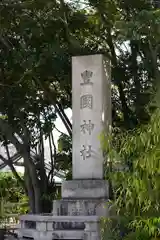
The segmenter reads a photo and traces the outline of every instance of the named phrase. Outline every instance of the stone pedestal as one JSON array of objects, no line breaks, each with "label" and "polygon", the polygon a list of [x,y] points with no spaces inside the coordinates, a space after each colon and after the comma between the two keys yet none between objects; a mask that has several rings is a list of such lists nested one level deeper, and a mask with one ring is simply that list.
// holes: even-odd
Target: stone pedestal
[{"label": "stone pedestal", "polygon": [[107,181],[105,180],[90,180],[84,179],[86,180],[78,180],[64,181],[62,184],[62,199],[87,199],[89,198],[94,199],[98,199],[102,198],[104,199],[108,199],[109,195],[109,185]]},{"label": "stone pedestal", "polygon": [[[60,239],[69,240],[73,239],[73,240],[77,239],[82,240],[100,240],[99,229],[100,225],[100,221],[99,217],[95,216],[51,216],[33,215],[29,215],[29,214],[20,217],[20,223],[21,227],[18,235],[20,239],[24,239],[24,238],[28,239],[41,240],[56,240]],[[83,224],[83,229],[63,229],[62,227],[66,224],[70,225],[70,223]],[[28,224],[28,223],[30,222],[30,228]]]},{"label": "stone pedestal", "polygon": [[57,200],[53,201],[53,215],[65,215],[72,216],[70,215],[77,216],[75,215],[89,216],[93,215],[100,216],[108,216],[108,203],[109,191],[108,182],[104,180],[74,180],[70,181],[66,181],[62,183],[62,200]]},{"label": "stone pedestal", "polygon": [[105,199],[97,199],[73,200],[69,200],[63,199],[65,200],[55,200],[53,203],[53,215],[56,216],[103,216],[105,217],[109,216],[109,204],[107,200]]},{"label": "stone pedestal", "polygon": [[[53,210],[52,214],[55,216],[91,216],[108,217],[109,215],[109,204],[108,200],[109,192],[108,182],[104,180],[74,180],[70,181],[67,181],[63,182],[62,187],[62,200],[57,200],[53,201]],[[73,224],[75,223],[71,224],[70,225],[70,229],[84,229],[84,227],[83,223]],[[66,223],[66,228],[68,228],[68,226]]]}]

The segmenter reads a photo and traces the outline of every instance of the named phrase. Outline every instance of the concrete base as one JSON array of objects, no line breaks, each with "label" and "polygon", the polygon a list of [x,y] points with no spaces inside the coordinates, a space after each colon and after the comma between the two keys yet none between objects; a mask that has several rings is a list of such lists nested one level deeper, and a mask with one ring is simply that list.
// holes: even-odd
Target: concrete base
[{"label": "concrete base", "polygon": [[62,199],[103,199],[108,199],[109,195],[109,185],[107,181],[105,180],[73,180],[69,181],[64,181],[62,184]]}]

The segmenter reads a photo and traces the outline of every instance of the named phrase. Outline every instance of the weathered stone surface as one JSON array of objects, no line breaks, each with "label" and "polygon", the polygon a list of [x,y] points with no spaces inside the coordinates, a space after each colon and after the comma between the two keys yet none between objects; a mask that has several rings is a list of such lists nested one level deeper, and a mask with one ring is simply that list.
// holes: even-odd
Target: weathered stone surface
[{"label": "weathered stone surface", "polygon": [[54,239],[52,237],[52,232],[40,231],[29,229],[21,229],[18,234],[18,236],[21,240],[21,238],[24,239],[24,237],[29,239],[40,240],[50,240]]},{"label": "weathered stone surface", "polygon": [[31,233],[31,231],[25,230],[24,229],[21,233],[21,239],[23,239],[23,236],[30,238],[28,239],[33,238],[35,240],[52,240],[63,239],[68,240],[66,239],[73,240],[77,239],[79,240],[83,240],[84,233],[85,232],[81,230],[67,231],[63,230],[51,232],[45,232],[35,231]]},{"label": "weathered stone surface", "polygon": [[107,181],[105,180],[74,180],[70,181],[64,181],[62,184],[62,199],[66,199],[64,198],[71,199],[83,199],[87,198],[94,199],[98,199],[102,198],[104,199],[108,199],[109,195],[109,185]]},{"label": "weathered stone surface", "polygon": [[[51,216],[33,215],[27,214],[29,215],[24,215],[20,217],[21,222],[30,221],[36,221],[36,229],[24,228],[23,227],[19,230],[18,235],[20,238],[25,237],[32,238],[35,240],[42,240],[63,239],[83,239],[84,237],[84,232],[88,232],[88,238],[85,239],[87,240],[91,240],[90,237],[92,235],[96,235],[99,233],[96,233],[99,228],[99,224],[100,218],[96,216]],[[57,229],[55,228],[55,224],[60,223],[64,223],[62,222],[80,223],[84,223],[84,229],[80,230],[79,229],[73,230],[67,230]],[[20,225],[25,227],[25,223]]]},{"label": "weathered stone surface", "polygon": [[57,200],[53,201],[53,212],[52,212],[54,216],[58,215],[63,216],[61,215],[76,216],[81,216],[79,215],[86,216],[90,216],[94,215],[99,216],[108,216],[109,214],[109,208],[108,203],[106,199],[95,199],[77,200],[69,200],[64,199],[62,200]]},{"label": "weathered stone surface", "polygon": [[[27,215],[21,215],[19,218],[19,220],[23,222],[26,221],[34,221],[38,223],[39,222],[72,222],[70,221],[77,222],[99,222],[100,218],[99,216],[54,216],[48,215],[50,216],[44,215],[39,215],[33,214],[35,215],[29,214],[25,214]],[[22,226],[24,226],[23,224]]]},{"label": "weathered stone surface", "polygon": [[72,163],[73,168],[72,173],[74,179],[103,179],[103,154],[101,148],[100,139],[100,135],[104,128],[105,128],[111,124],[111,103],[110,70],[109,61],[105,61],[104,57],[101,55],[91,55],[87,56],[73,57],[72,60],[72,103],[73,115],[72,119],[73,123],[72,125],[73,133],[73,154],[72,158],[73,164]]},{"label": "weathered stone surface", "polygon": [[53,239],[65,239],[65,240],[69,239],[69,240],[73,239],[77,239],[82,240],[83,238],[83,232],[82,230],[78,230],[74,231],[73,230],[71,231],[67,230],[69,231],[60,230],[62,231],[54,231],[53,236],[52,240]]},{"label": "weathered stone surface", "polygon": [[45,222],[37,222],[37,227],[35,228],[39,231],[46,231],[47,229],[47,223]]}]

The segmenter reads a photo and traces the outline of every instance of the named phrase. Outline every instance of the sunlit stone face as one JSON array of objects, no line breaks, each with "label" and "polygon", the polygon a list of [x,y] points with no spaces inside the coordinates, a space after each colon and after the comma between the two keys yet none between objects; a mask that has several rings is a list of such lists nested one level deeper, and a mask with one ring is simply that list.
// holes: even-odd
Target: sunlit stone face
[{"label": "sunlit stone face", "polygon": [[73,119],[73,157],[73,179],[103,179],[103,156],[100,143],[100,136],[105,126],[104,126],[106,122],[111,122],[111,104],[110,97],[111,99],[110,88],[110,67],[108,62],[104,60],[103,55],[92,55],[88,56],[73,57],[72,62],[72,97]]}]

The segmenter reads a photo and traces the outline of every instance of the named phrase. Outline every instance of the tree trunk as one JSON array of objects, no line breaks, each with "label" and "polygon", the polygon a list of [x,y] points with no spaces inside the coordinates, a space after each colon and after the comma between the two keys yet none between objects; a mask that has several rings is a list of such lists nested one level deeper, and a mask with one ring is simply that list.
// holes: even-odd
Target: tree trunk
[{"label": "tree trunk", "polygon": [[[34,210],[36,214],[41,213],[41,189],[40,182],[38,178],[36,169],[32,159],[31,159],[30,155],[31,154],[26,151],[25,154],[23,151],[24,164],[27,169],[27,174],[29,175],[29,179],[31,183],[30,185],[30,189],[31,187],[32,184],[33,191],[34,200],[35,208]],[[29,188],[28,190],[30,193],[31,195],[31,189],[30,190]]]},{"label": "tree trunk", "polygon": [[[35,207],[35,213],[41,213],[41,189],[40,182],[38,178],[37,173],[35,166],[34,162],[33,164],[33,159],[31,159],[30,152],[30,146],[26,144],[30,143],[29,142],[25,135],[23,139],[18,135],[22,142],[23,142],[24,139],[24,144],[21,143],[15,135],[15,131],[13,130],[12,126],[8,124],[5,120],[1,119],[0,120],[0,130],[5,136],[7,140],[11,140],[10,141],[15,147],[18,153],[22,154],[21,155],[24,160],[24,165],[27,170],[27,174],[30,178],[29,179],[31,182],[33,188]],[[28,184],[28,191],[31,196],[33,196],[33,194],[31,194],[31,186],[30,188]]]},{"label": "tree trunk", "polygon": [[[113,66],[112,73],[112,77],[117,86],[119,91],[121,104],[122,106],[122,110],[124,118],[124,121],[127,128],[130,128],[130,124],[129,113],[130,111],[128,107],[125,95],[123,90],[123,86],[121,77],[119,76],[119,72],[120,68],[119,68],[117,60],[116,53],[112,37],[111,32],[111,31],[110,27],[107,27],[107,35],[108,33],[107,40],[108,45],[110,48],[110,50],[112,57],[111,61]],[[105,21],[104,18],[103,20]]]},{"label": "tree trunk", "polygon": [[29,200],[29,203],[30,211],[28,211],[34,214],[35,212],[35,200],[34,193],[31,180],[29,174],[29,172],[26,166],[25,169],[24,178],[27,190],[27,192]]}]

